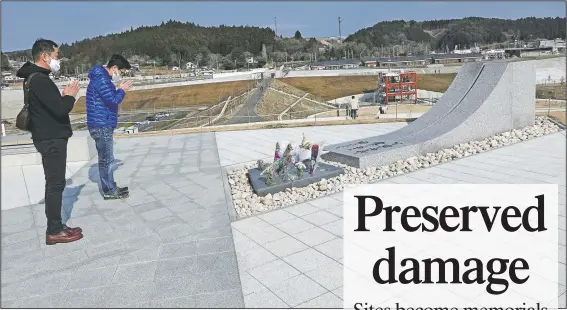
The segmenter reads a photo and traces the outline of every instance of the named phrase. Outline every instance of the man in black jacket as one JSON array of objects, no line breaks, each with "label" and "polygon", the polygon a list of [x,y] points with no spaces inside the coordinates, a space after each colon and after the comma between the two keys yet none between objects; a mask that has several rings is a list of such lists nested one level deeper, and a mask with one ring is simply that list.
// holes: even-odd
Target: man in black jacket
[{"label": "man in black jacket", "polygon": [[32,73],[39,73],[32,77],[30,84],[29,103],[30,130],[32,134],[32,139],[37,151],[41,154],[46,183],[45,192],[45,211],[47,219],[46,244],[51,245],[58,243],[66,243],[78,240],[83,237],[81,228],[70,228],[63,224],[61,215],[62,199],[66,181],[65,176],[68,139],[73,135],[69,117],[69,113],[74,108],[75,98],[79,90],[79,83],[75,81],[64,89],[62,94],[49,76],[51,72],[56,73],[60,67],[58,56],[58,45],[51,40],[39,39],[34,44],[32,48],[32,55],[35,63],[26,63],[17,72],[18,77],[24,78],[24,84]]}]

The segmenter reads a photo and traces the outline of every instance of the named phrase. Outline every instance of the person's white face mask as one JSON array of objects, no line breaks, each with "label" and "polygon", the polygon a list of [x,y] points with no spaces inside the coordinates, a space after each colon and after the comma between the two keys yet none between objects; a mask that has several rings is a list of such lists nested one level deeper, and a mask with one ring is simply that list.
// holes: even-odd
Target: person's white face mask
[{"label": "person's white face mask", "polygon": [[113,81],[115,81],[116,82],[121,80],[121,75],[119,71],[118,70],[114,70],[116,71],[113,71],[112,77]]},{"label": "person's white face mask", "polygon": [[60,60],[56,60],[52,58],[50,58],[49,66],[52,72],[55,73],[59,71],[60,69]]}]

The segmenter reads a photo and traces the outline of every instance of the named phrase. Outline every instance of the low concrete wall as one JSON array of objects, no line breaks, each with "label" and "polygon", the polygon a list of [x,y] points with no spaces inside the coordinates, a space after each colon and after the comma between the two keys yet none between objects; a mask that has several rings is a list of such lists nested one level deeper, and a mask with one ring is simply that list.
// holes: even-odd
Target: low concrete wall
[{"label": "low concrete wall", "polygon": [[[41,156],[36,150],[32,143],[34,142],[27,136],[20,137],[18,136],[13,136],[12,139],[15,143],[11,143],[3,139],[2,160],[1,167],[20,166],[38,164],[42,164]],[[87,131],[75,131],[73,136],[69,140],[67,154],[67,162],[89,161],[97,155],[96,147],[93,139],[92,139]]]},{"label": "low concrete wall", "polygon": [[[31,139],[26,141],[26,137],[17,137],[21,140],[12,139],[21,145],[3,146],[1,157],[2,176],[2,188],[1,209],[3,210],[40,203],[44,199],[45,183],[45,177],[42,164],[41,156],[31,144],[20,144],[25,142],[31,143]],[[96,148],[94,142],[87,132],[75,132],[73,137],[69,139],[67,155],[67,161],[66,178],[68,179],[97,155]]]},{"label": "low concrete wall", "polygon": [[433,100],[441,98],[444,94],[444,93],[437,92],[419,89],[418,88],[417,93],[418,99],[430,100],[433,101]]}]

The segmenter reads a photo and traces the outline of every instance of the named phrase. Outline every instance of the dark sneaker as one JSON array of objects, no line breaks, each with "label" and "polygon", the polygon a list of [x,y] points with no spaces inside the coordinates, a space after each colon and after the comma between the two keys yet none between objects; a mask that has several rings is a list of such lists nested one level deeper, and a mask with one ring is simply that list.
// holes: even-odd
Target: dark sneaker
[{"label": "dark sneaker", "polygon": [[117,187],[118,192],[121,193],[127,193],[129,192],[129,188],[127,187]]},{"label": "dark sneaker", "polygon": [[128,192],[124,193],[124,192],[117,191],[116,193],[107,193],[103,195],[104,200],[111,200],[124,199],[129,197],[129,193]]},{"label": "dark sneaker", "polygon": [[117,182],[112,183],[114,184],[114,187],[116,187],[118,192],[121,193],[129,192],[129,188],[127,187],[120,187],[115,183]]},{"label": "dark sneaker", "polygon": [[119,188],[118,183],[117,185],[115,181],[114,183],[114,187],[117,187],[115,188],[119,191],[117,192],[122,192],[124,193],[128,191],[128,186],[120,187]]}]

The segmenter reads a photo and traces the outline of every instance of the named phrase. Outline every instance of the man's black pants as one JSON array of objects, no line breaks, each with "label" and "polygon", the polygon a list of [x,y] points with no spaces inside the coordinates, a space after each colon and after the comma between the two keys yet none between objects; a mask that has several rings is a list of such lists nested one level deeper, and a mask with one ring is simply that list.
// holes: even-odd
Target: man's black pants
[{"label": "man's black pants", "polygon": [[34,145],[42,157],[42,162],[44,170],[46,184],[45,189],[45,212],[47,219],[47,234],[52,235],[60,233],[63,229],[61,214],[63,193],[66,182],[65,176],[68,139],[50,139],[48,140],[34,141]]}]

